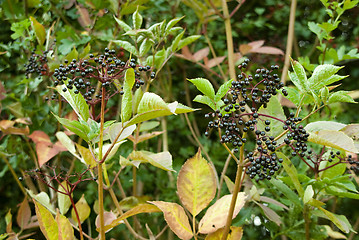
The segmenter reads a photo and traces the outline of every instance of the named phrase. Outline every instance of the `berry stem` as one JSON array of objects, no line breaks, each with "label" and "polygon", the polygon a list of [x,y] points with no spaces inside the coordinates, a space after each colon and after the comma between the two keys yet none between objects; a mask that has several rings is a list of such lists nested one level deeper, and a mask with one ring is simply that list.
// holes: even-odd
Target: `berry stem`
[{"label": "berry stem", "polygon": [[[99,210],[100,228],[99,226],[100,232],[100,240],[105,239],[104,218],[104,213],[103,192],[103,167],[102,165],[104,161],[100,161],[98,164],[98,192]],[[104,87],[102,87],[101,111],[101,118],[99,148],[99,159],[102,159],[103,141],[104,116],[105,100],[105,91],[106,91]]]},{"label": "berry stem", "polygon": [[[229,232],[232,221],[234,211],[237,199],[238,193],[240,190],[242,181],[241,181],[243,169],[244,153],[244,144],[243,144],[240,149],[240,158],[239,163],[237,159],[237,169],[235,181],[231,203],[228,214],[226,224],[225,226],[223,235],[222,240],[226,240]],[[242,138],[246,137],[246,133],[244,133]]]}]

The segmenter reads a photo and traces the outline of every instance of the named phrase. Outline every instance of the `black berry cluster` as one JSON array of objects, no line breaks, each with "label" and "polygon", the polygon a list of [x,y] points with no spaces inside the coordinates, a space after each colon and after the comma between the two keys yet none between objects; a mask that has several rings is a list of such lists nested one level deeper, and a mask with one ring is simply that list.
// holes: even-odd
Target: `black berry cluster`
[{"label": "black berry cluster", "polygon": [[[217,119],[209,122],[205,135],[208,136],[211,129],[219,129],[220,135],[220,143],[232,144],[234,153],[238,152],[240,147],[244,145],[248,139],[244,137],[244,133],[251,132],[255,135],[256,147],[255,151],[248,153],[246,157],[247,165],[246,173],[252,178],[258,176],[257,180],[270,179],[280,167],[278,163],[284,161],[276,156],[275,151],[278,144],[274,136],[269,136],[271,120],[284,121],[275,117],[262,114],[257,110],[261,107],[266,108],[272,96],[277,95],[277,90],[281,90],[285,96],[286,92],[282,89],[283,85],[278,75],[277,71],[279,67],[276,65],[271,66],[270,70],[263,68],[257,69],[255,75],[247,74],[241,70],[247,67],[249,60],[247,60],[238,67],[241,71],[236,80],[232,81],[231,86],[224,100],[224,106],[213,113],[206,114],[205,117],[213,117]],[[264,129],[258,130],[258,122],[263,123]]]},{"label": "black berry cluster", "polygon": [[292,156],[301,155],[299,156],[304,157],[308,148],[307,143],[306,143],[308,139],[309,135],[304,128],[303,125],[299,125],[297,124],[303,120],[299,117],[295,117],[295,113],[290,113],[289,118],[286,119],[284,123],[283,129],[289,131],[286,136],[284,140],[284,142],[292,148]]},{"label": "black berry cluster", "polygon": [[26,78],[29,78],[30,74],[36,74],[40,76],[49,74],[49,71],[47,63],[48,61],[47,57],[48,51],[45,51],[40,54],[36,53],[35,48],[31,53],[31,55],[29,59],[27,64],[24,65]]},{"label": "black berry cluster", "polygon": [[[138,66],[135,59],[133,58],[128,61],[122,61],[116,53],[114,49],[105,48],[103,54],[96,56],[90,53],[88,58],[78,60],[74,59],[71,61],[66,60],[53,72],[54,82],[54,86],[62,85],[62,91],[65,92],[72,88],[75,94],[81,93],[90,105],[93,105],[101,101],[102,95],[101,90],[96,92],[97,83],[100,82],[102,86],[106,91],[105,97],[107,101],[112,96],[118,93],[123,94],[121,84],[123,84],[116,80],[123,79],[125,71],[129,68],[135,68],[135,80],[136,78],[135,87],[138,88],[146,83],[141,77],[141,72],[147,72],[151,70],[151,66]],[[155,78],[155,73],[151,72],[151,77]],[[56,93],[50,98],[55,99],[56,97]]]}]

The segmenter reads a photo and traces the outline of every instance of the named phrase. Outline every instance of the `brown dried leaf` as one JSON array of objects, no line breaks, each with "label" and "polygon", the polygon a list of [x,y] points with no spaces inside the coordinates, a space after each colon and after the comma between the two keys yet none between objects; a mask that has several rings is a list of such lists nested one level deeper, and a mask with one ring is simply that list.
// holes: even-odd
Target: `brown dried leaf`
[{"label": "brown dried leaf", "polygon": [[[109,212],[104,212],[104,224],[105,228],[106,226],[111,224],[116,218],[116,215],[111,211]],[[97,230],[99,230],[100,225],[100,221],[99,214],[96,218],[95,223]],[[107,228],[105,229],[109,229],[105,231],[107,232],[109,231],[113,228]]]},{"label": "brown dried leaf", "polygon": [[78,5],[76,6],[77,10],[77,14],[81,16],[78,19],[79,22],[82,27],[87,27],[92,25],[92,22],[90,18],[89,13],[87,9]]},{"label": "brown dried leaf", "polygon": [[26,197],[20,205],[17,215],[17,223],[20,228],[23,229],[27,226],[30,221],[31,217],[31,210],[29,204],[27,200],[27,198]]},{"label": "brown dried leaf", "polygon": [[253,47],[247,44],[241,44],[239,47],[240,53],[243,55],[247,55],[245,54],[250,53],[253,48]]},{"label": "brown dried leaf", "polygon": [[193,54],[193,58],[196,62],[197,61],[203,60],[203,58],[207,57],[209,53],[209,48],[207,47],[205,48],[204,48],[198,51]]},{"label": "brown dried leaf", "polygon": [[263,40],[256,40],[258,41],[254,41],[247,44],[253,48],[251,49],[256,49],[262,47],[265,41]]},{"label": "brown dried leaf", "polygon": [[183,47],[181,51],[183,56],[187,59],[189,60],[193,60],[193,56],[188,47],[189,46],[184,46],[186,47]]},{"label": "brown dried leaf", "polygon": [[284,55],[284,52],[280,49],[279,48],[263,46],[264,47],[256,48],[258,49],[253,49],[249,52],[258,53],[269,54],[280,55]]},{"label": "brown dried leaf", "polygon": [[222,57],[218,57],[208,60],[207,64],[206,62],[205,65],[206,67],[211,68],[218,65],[219,64],[223,62],[226,57],[227,56],[220,56]]}]

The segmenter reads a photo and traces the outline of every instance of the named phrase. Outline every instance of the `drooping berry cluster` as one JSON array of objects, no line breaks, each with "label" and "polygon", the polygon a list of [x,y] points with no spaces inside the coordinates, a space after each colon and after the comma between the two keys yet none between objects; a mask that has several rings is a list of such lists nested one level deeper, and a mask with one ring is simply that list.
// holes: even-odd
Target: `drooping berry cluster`
[{"label": "drooping berry cluster", "polygon": [[[105,99],[107,100],[117,93],[123,94],[122,87],[122,83],[117,80],[123,79],[124,73],[127,68],[135,68],[135,80],[136,78],[135,87],[138,88],[146,82],[141,78],[141,72],[148,72],[152,68],[149,66],[138,66],[135,59],[133,58],[126,62],[118,58],[116,51],[105,48],[104,53],[97,56],[90,54],[88,58],[78,60],[74,59],[71,61],[65,60],[64,64],[60,64],[59,68],[55,69],[53,75],[55,79],[54,82],[54,86],[63,85],[61,90],[65,92],[72,89],[75,94],[81,93],[90,105],[93,105],[101,101],[102,95],[102,90],[96,92],[97,83],[100,82],[102,86],[106,91]],[[151,72],[151,77],[155,78],[155,73]],[[56,99],[56,95],[52,95],[52,99]]]},{"label": "drooping berry cluster", "polygon": [[295,117],[295,113],[290,113],[289,118],[286,119],[285,124],[283,127],[284,130],[289,130],[289,134],[288,132],[284,141],[284,142],[292,148],[292,156],[301,155],[299,156],[304,157],[308,147],[306,142],[307,142],[309,135],[304,128],[303,125],[299,125],[297,124],[303,120],[299,117]]},{"label": "drooping berry cluster", "polygon": [[27,64],[24,64],[26,78],[29,78],[30,74],[36,73],[37,74],[40,76],[49,74],[49,71],[47,63],[48,61],[47,57],[48,51],[45,51],[40,54],[36,53],[35,48],[32,52]]},{"label": "drooping berry cluster", "polygon": [[[284,121],[273,116],[269,116],[258,112],[260,107],[266,108],[272,96],[276,95],[278,90],[281,90],[283,86],[277,73],[278,65],[272,65],[270,70],[262,68],[256,70],[256,75],[247,74],[241,70],[247,67],[249,60],[247,60],[238,67],[241,71],[236,80],[232,81],[231,86],[224,100],[224,106],[213,113],[207,114],[204,117],[216,117],[215,121],[210,121],[205,135],[208,136],[211,129],[218,129],[221,134],[219,142],[232,145],[234,153],[238,152],[240,147],[247,142],[247,138],[243,136],[245,132],[253,132],[255,136],[257,146],[255,151],[248,153],[246,157],[247,165],[247,174],[252,178],[258,176],[259,180],[271,178],[279,168],[278,163],[282,162],[275,153],[276,148],[278,144],[274,136],[269,136],[271,120]],[[263,129],[259,129],[258,123],[262,123]],[[286,94],[285,90],[281,91]]]}]

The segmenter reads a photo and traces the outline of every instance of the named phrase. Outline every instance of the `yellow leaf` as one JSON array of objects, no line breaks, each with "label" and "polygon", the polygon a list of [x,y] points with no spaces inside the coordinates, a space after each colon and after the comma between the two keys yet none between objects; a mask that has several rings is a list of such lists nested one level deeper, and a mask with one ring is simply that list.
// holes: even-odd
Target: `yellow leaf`
[{"label": "yellow leaf", "polygon": [[[243,233],[243,229],[241,227],[237,227],[231,226],[230,228],[230,232],[228,236],[227,235],[227,240],[241,240],[242,238]],[[222,239],[223,234],[224,230],[224,228],[221,228],[214,232],[207,235],[208,236],[204,239],[207,240],[218,240]]]},{"label": "yellow leaf", "polygon": [[43,205],[37,202],[33,199],[35,206],[36,213],[40,227],[41,230],[47,240],[58,240],[58,228],[57,224],[52,215]]},{"label": "yellow leaf", "polygon": [[175,203],[172,203],[160,201],[151,201],[153,202],[148,202],[157,206],[164,213],[164,217],[167,223],[171,229],[179,238],[183,240],[187,240],[192,239],[193,235],[189,221],[187,216],[183,208],[179,205]]},{"label": "yellow leaf", "polygon": [[[214,232],[218,229],[225,226],[232,198],[232,194],[228,195],[225,195],[217,201],[210,207],[208,209],[206,213],[203,217],[199,223],[199,227],[198,231],[201,233],[206,234]],[[232,219],[236,217],[240,210],[244,206],[246,195],[242,192],[238,193],[236,202],[233,214]]]},{"label": "yellow leaf", "polygon": [[[84,199],[84,194],[83,194],[80,200],[75,204],[80,220],[81,224],[83,222],[89,217],[91,210],[85,198]],[[71,214],[72,215],[72,219],[77,220],[76,214],[74,210],[75,209],[72,209]]]},{"label": "yellow leaf", "polygon": [[186,161],[186,163],[182,167],[180,171],[178,176],[177,183],[178,194],[181,201],[186,209],[194,216],[195,216],[208,206],[215,196],[216,190],[216,182],[215,175],[211,167],[205,159],[201,155],[199,150],[196,155],[192,158]]},{"label": "yellow leaf", "polygon": [[76,143],[76,146],[84,162],[91,168],[95,167],[97,165],[96,162],[93,157],[89,149],[80,145]]},{"label": "yellow leaf", "polygon": [[110,224],[106,226],[105,227],[105,231],[106,231],[124,222],[123,221],[123,220],[129,217],[142,213],[148,213],[157,212],[161,212],[161,211],[157,206],[150,204],[140,204],[138,205],[120,216],[120,217],[116,219]]},{"label": "yellow leaf", "polygon": [[36,37],[38,41],[39,45],[43,45],[45,41],[46,37],[46,32],[44,26],[37,21],[34,17],[30,16],[31,23],[32,27],[35,32]]},{"label": "yellow leaf", "polygon": [[56,221],[58,225],[58,234],[59,232],[58,239],[61,240],[71,240],[75,238],[74,235],[74,231],[69,220],[64,216],[59,213],[57,210]]}]

